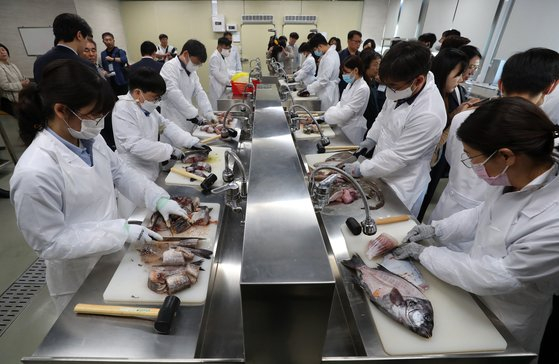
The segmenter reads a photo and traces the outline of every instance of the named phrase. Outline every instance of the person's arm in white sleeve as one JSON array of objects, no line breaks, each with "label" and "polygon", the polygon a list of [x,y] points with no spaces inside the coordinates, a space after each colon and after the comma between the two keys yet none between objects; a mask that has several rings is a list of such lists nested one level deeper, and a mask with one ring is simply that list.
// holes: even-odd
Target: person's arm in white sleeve
[{"label": "person's arm in white sleeve", "polygon": [[305,61],[302,66],[300,70],[298,70],[295,74],[295,81],[300,82],[310,75],[314,77],[315,69],[316,71],[316,66],[314,63],[314,58],[312,61],[313,63]]},{"label": "person's arm in white sleeve", "polygon": [[361,163],[361,172],[364,176],[369,177],[373,176],[379,178],[387,176],[405,167],[411,161],[415,161],[430,150],[439,139],[444,125],[440,123],[437,116],[431,113],[423,113],[413,118],[407,122],[402,134],[398,140],[390,149],[386,149],[374,155],[371,159],[366,160]]},{"label": "person's arm in white sleeve", "polygon": [[207,95],[202,86],[199,80],[198,76],[196,76],[196,83],[195,90],[193,96],[196,96],[197,104],[200,110],[200,114],[209,120],[212,120],[215,116],[210,102]]},{"label": "person's arm in white sleeve", "polygon": [[221,72],[221,64],[222,60],[220,58],[221,56],[217,57],[211,57],[209,63],[209,72],[218,83],[226,87],[229,83],[230,79],[228,75]]},{"label": "person's arm in white sleeve", "polygon": [[193,136],[188,132],[183,130],[174,123],[165,118],[155,111],[156,114],[159,121],[159,124],[162,129],[162,134],[166,136],[170,140],[172,145],[178,148],[189,148],[198,143],[199,139]]},{"label": "person's arm in white sleeve", "polygon": [[477,228],[480,215],[484,207],[484,203],[482,203],[474,208],[463,210],[441,220],[433,221],[431,225],[435,228],[437,238],[442,244],[453,243],[463,241],[470,241],[474,239],[475,233]]},{"label": "person's arm in white sleeve", "polygon": [[178,112],[186,119],[190,119],[195,118],[198,114],[198,109],[188,100],[187,100],[179,86],[180,71],[176,69],[173,65],[169,64],[169,66],[163,66],[160,72],[161,75],[165,81],[166,85],[166,93],[162,96],[167,102],[171,103]]},{"label": "person's arm in white sleeve", "polygon": [[[156,140],[150,140],[141,135],[139,126],[137,125],[138,121],[134,112],[127,108],[121,107],[117,103],[112,114],[113,126],[113,131],[115,139],[124,150],[140,159],[148,161],[162,162],[169,159],[173,151],[173,147],[166,143],[160,142]],[[146,118],[145,122],[154,122]]]},{"label": "person's arm in white sleeve", "polygon": [[428,247],[423,250],[419,257],[420,263],[433,274],[438,278],[450,284],[461,288],[466,291],[479,295],[494,295],[511,293],[522,288],[522,284],[509,269],[506,268],[503,258],[494,257],[487,255],[477,259],[472,259],[467,253],[452,251],[444,247]]},{"label": "person's arm in white sleeve", "polygon": [[100,221],[89,221],[71,224],[66,222],[63,210],[64,206],[63,193],[64,189],[63,178],[59,171],[38,172],[34,169],[20,168],[10,181],[11,197],[16,213],[18,225],[29,246],[43,259],[72,259],[101,254],[108,254],[121,249],[128,235],[124,219],[116,219]]},{"label": "person's arm in white sleeve", "polygon": [[369,98],[370,90],[368,87],[363,87],[358,90],[348,102],[343,105],[340,101],[334,106],[329,108],[324,115],[324,120],[329,124],[335,124],[342,125],[346,124],[349,120],[353,119],[361,109],[362,105],[366,104]]},{"label": "person's arm in white sleeve", "polygon": [[311,84],[307,86],[307,89],[310,93],[315,94],[320,90],[326,87],[330,82],[330,75],[333,71],[332,68],[335,67],[335,63],[333,61],[331,57],[325,59],[323,58],[320,63],[317,76],[315,81]]}]

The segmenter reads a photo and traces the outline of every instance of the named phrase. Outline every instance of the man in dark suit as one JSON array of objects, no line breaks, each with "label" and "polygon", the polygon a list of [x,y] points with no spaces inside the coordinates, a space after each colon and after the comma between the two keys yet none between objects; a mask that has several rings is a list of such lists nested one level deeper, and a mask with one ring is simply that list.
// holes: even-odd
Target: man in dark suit
[{"label": "man in dark suit", "polygon": [[139,61],[135,63],[130,66],[130,71],[134,72],[140,68],[147,68],[152,69],[158,73],[159,73],[162,67],[163,67],[163,63],[158,62],[154,60],[155,54],[157,49],[155,44],[150,41],[144,41],[141,45],[140,49],[142,57]]},{"label": "man in dark suit", "polygon": [[80,56],[87,44],[87,38],[92,36],[92,29],[84,19],[75,14],[64,13],[59,15],[54,19],[53,26],[53,31],[55,38],[55,46],[45,54],[37,58],[34,64],[33,71],[35,82],[40,83],[44,67],[51,62],[57,59],[73,59],[81,62],[87,65],[93,69],[95,69],[94,65],[81,57]]}]

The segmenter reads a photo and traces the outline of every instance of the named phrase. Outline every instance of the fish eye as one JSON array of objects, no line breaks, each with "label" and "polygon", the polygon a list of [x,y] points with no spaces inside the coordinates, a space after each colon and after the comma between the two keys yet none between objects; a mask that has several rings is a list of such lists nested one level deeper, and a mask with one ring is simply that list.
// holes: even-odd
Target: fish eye
[{"label": "fish eye", "polygon": [[412,300],[409,301],[409,306],[413,306],[412,307],[416,305],[416,302]]}]

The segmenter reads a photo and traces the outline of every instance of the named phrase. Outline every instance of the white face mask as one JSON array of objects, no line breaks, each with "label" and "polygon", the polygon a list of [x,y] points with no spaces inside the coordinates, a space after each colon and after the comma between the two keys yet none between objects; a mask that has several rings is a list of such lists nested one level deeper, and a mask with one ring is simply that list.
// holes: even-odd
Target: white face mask
[{"label": "white face mask", "polygon": [[140,108],[148,115],[152,113],[160,104],[160,102],[158,101],[148,101],[145,97],[141,91],[140,91],[142,96],[144,100],[143,103],[139,104]]},{"label": "white face mask", "polygon": [[413,93],[413,91],[410,84],[410,86],[409,87],[403,90],[397,90],[397,91],[390,89],[392,88],[386,87],[386,89],[385,94],[387,99],[395,101],[405,99],[410,97]]},{"label": "white face mask", "polygon": [[90,119],[83,119],[78,116],[74,111],[70,110],[81,122],[81,130],[77,131],[71,128],[67,122],[63,119],[67,126],[69,131],[70,135],[77,139],[92,139],[98,136],[104,127],[104,123],[105,115],[99,119],[94,120]]},{"label": "white face mask", "polygon": [[230,49],[222,49],[221,51],[221,55],[225,57],[228,57],[230,55],[231,51]]},{"label": "white face mask", "polygon": [[195,72],[199,67],[200,69],[200,65],[195,65],[189,58],[188,64],[187,62],[186,68],[190,73]]}]

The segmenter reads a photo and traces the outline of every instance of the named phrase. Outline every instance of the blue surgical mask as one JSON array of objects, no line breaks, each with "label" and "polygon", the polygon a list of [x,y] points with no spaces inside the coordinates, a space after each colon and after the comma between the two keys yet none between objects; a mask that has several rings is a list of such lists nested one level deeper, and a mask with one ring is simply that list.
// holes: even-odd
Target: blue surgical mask
[{"label": "blue surgical mask", "polygon": [[351,74],[342,74],[342,77],[343,81],[347,83],[347,84],[351,84],[355,81],[355,77]]},{"label": "blue surgical mask", "polygon": [[323,52],[319,50],[314,50],[314,55],[318,57],[321,57],[323,54]]}]

